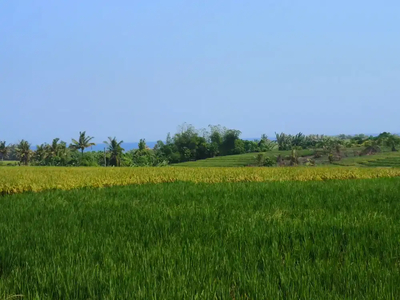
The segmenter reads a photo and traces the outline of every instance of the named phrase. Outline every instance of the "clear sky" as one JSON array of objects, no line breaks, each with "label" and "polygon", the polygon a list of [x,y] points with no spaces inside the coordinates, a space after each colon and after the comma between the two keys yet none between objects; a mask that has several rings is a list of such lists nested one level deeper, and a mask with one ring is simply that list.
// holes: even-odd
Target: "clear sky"
[{"label": "clear sky", "polygon": [[259,137],[263,132],[271,136],[275,131],[331,134],[348,133],[378,133],[382,131],[400,132],[400,1],[341,0],[333,1],[310,0],[196,1],[181,0],[145,1],[123,0],[84,0],[52,1],[0,0],[0,140],[11,142],[26,139],[34,144],[48,142],[57,136],[68,142],[83,129],[99,143],[111,135],[130,143],[145,137],[148,141],[164,139],[168,131],[175,132],[179,124],[186,122],[200,128],[214,123],[243,131],[242,138]]}]

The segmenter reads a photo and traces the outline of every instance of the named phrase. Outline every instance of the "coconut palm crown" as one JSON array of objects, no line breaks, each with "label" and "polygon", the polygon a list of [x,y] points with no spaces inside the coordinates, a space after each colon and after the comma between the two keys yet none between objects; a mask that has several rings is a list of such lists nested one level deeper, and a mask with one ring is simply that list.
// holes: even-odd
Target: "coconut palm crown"
[{"label": "coconut palm crown", "polygon": [[115,136],[114,138],[108,137],[108,141],[104,141],[104,143],[109,147],[107,147],[109,152],[111,155],[110,160],[110,164],[114,166],[120,166],[120,159],[124,150],[121,146],[121,145],[123,142],[122,140],[118,142]]},{"label": "coconut palm crown", "polygon": [[90,141],[95,137],[86,136],[86,131],[82,131],[84,132],[79,132],[79,138],[78,140],[72,139],[71,149],[72,148],[78,150],[80,150],[83,156],[83,154],[84,150],[87,148],[95,145],[95,143],[91,142]]}]

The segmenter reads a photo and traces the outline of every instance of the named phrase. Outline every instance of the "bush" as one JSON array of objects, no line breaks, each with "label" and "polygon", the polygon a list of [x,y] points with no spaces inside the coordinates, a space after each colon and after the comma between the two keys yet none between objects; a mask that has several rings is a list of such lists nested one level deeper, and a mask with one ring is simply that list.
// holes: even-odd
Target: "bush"
[{"label": "bush", "polygon": [[259,153],[255,158],[256,158],[256,162],[258,166],[262,166],[269,167],[273,166],[275,163],[273,159],[267,156],[267,158],[263,153]]},{"label": "bush", "polygon": [[264,166],[269,167],[275,166],[274,165],[275,163],[273,159],[269,157],[266,157],[264,161]]}]

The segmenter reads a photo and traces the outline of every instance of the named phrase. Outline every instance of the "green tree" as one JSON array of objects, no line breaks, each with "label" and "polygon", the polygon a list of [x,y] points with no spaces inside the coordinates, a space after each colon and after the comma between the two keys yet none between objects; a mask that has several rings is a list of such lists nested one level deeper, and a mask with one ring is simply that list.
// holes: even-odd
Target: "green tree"
[{"label": "green tree", "polygon": [[224,132],[223,141],[221,147],[221,151],[220,151],[222,155],[228,155],[238,153],[238,151],[242,151],[242,145],[243,147],[243,152],[244,150],[244,143],[236,142],[236,141],[240,139],[241,131],[232,129],[229,129]]},{"label": "green tree", "polygon": [[273,149],[276,145],[276,143],[268,139],[267,135],[263,134],[262,133],[261,139],[258,143],[258,148],[259,146],[260,151],[264,152],[267,151],[272,151]]},{"label": "green tree", "polygon": [[397,151],[397,148],[400,144],[400,136],[397,136],[399,135],[389,133],[383,140],[383,144],[387,147],[388,147],[393,151]]},{"label": "green tree", "polygon": [[299,133],[293,136],[292,139],[291,144],[292,142],[292,146],[294,146],[298,148],[300,147],[305,148],[306,146],[305,141],[306,143],[306,137],[303,133],[299,132]]},{"label": "green tree", "polygon": [[198,146],[205,138],[200,137],[194,126],[185,123],[181,127],[180,132],[175,134],[173,140],[177,150],[180,154],[181,158],[181,161],[187,161],[192,159],[196,159],[198,156],[197,152]]},{"label": "green tree", "polygon": [[146,150],[147,147],[145,139],[140,139],[138,146],[140,152],[141,151]]},{"label": "green tree", "polygon": [[115,136],[114,138],[108,137],[108,141],[104,141],[104,143],[108,146],[108,150],[110,154],[110,164],[113,166],[120,166],[121,164],[121,158],[124,150],[121,146],[121,145],[123,142],[122,140],[118,142]]},{"label": "green tree", "polygon": [[370,138],[366,135],[364,134],[356,134],[358,135],[354,135],[351,139],[351,141],[353,144],[357,144],[360,145],[364,143],[365,141],[369,139]]},{"label": "green tree", "polygon": [[219,155],[222,149],[222,146],[225,133],[228,130],[220,125],[212,126],[214,125],[209,125],[210,131],[208,137],[208,142],[211,144],[209,148],[211,158]]},{"label": "green tree", "polygon": [[67,146],[66,142],[62,141],[58,138],[54,138],[51,144],[45,143],[37,146],[33,158],[36,164],[40,165],[55,166],[68,166],[70,159],[70,152]]},{"label": "green tree", "polygon": [[58,141],[61,139],[57,138],[54,138],[56,139],[53,139],[52,143],[45,148],[47,148],[48,156],[52,158],[58,156],[59,152],[59,146]]},{"label": "green tree", "polygon": [[132,163],[133,166],[154,166],[158,165],[158,158],[156,154],[156,151],[152,150],[149,149],[146,144],[145,139],[141,139],[139,143],[139,149],[132,151],[133,152]]},{"label": "green tree", "polygon": [[173,140],[170,134],[168,134],[166,140],[166,141],[165,145],[162,141],[158,141],[155,147],[154,146],[154,151],[155,155],[159,161],[164,162],[172,163],[176,163],[180,162],[181,157]]},{"label": "green tree", "polygon": [[258,152],[262,151],[260,146],[259,148],[259,144],[261,144],[256,140],[252,141],[246,140],[243,141],[244,145],[244,148],[246,153],[251,153]]},{"label": "green tree", "polygon": [[245,145],[244,141],[240,139],[236,139],[234,142],[234,148],[232,152],[232,154],[241,154],[245,153]]},{"label": "green tree", "polygon": [[81,156],[83,157],[84,148],[85,149],[95,145],[95,143],[91,142],[90,141],[95,137],[86,136],[86,131],[82,131],[84,132],[79,132],[79,138],[78,140],[72,139],[72,141],[71,148],[82,151],[81,152]]},{"label": "green tree", "polygon": [[323,139],[319,140],[317,144],[316,143],[316,147],[321,148],[322,148],[324,154],[328,154],[331,150],[333,142],[331,137],[324,137]]},{"label": "green tree", "polygon": [[291,135],[286,134],[282,132],[283,133],[277,134],[279,133],[275,133],[276,139],[276,141],[278,145],[278,150],[282,151],[286,150],[290,150],[292,146],[292,142],[293,138]]},{"label": "green tree", "polygon": [[36,149],[33,155],[33,158],[35,162],[35,164],[40,165],[46,165],[47,163],[46,161],[48,153],[47,152],[47,146],[46,144],[36,145]]},{"label": "green tree", "polygon": [[24,140],[21,140],[17,146],[17,151],[20,162],[25,165],[28,165],[32,152],[30,148],[31,146],[31,144]]},{"label": "green tree", "polygon": [[58,151],[57,158],[59,165],[61,165],[65,166],[68,164],[70,157],[70,151],[67,146],[66,142],[62,141],[58,144],[57,151]]},{"label": "green tree", "polygon": [[3,161],[6,156],[7,158],[8,151],[9,153],[9,148],[6,144],[6,141],[0,141],[0,148],[1,160]]}]

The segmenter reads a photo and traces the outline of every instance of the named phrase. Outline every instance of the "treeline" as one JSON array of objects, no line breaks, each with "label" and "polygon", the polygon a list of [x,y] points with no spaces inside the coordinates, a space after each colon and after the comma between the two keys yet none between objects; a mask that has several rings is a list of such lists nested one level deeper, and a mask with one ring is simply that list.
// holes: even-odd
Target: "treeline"
[{"label": "treeline", "polygon": [[70,145],[56,137],[50,144],[45,143],[37,146],[35,151],[31,151],[31,144],[24,139],[17,144],[8,144],[4,141],[0,141],[0,154],[1,160],[5,159],[18,161],[22,165],[51,166],[162,166],[187,161],[204,159],[213,157],[247,153],[266,152],[274,149],[282,151],[288,150],[311,149],[315,150],[322,149],[324,154],[340,154],[340,149],[344,147],[389,147],[392,151],[396,151],[400,144],[400,136],[385,132],[376,137],[361,134],[352,136],[344,135],[333,137],[322,135],[305,135],[301,133],[293,135],[283,133],[275,134],[275,140],[269,139],[266,135],[262,135],[260,139],[251,141],[240,138],[241,134],[239,130],[225,128],[219,125],[215,126],[210,125],[208,129],[197,130],[191,125],[184,124],[176,134],[172,136],[168,134],[165,142],[159,140],[153,149],[148,148],[144,139],[140,140],[138,149],[126,151],[122,147],[123,141],[110,137],[104,142],[107,146],[106,151],[99,151],[85,152],[84,150],[94,145],[92,137],[87,135],[85,131],[79,133],[79,139],[72,139]]}]

